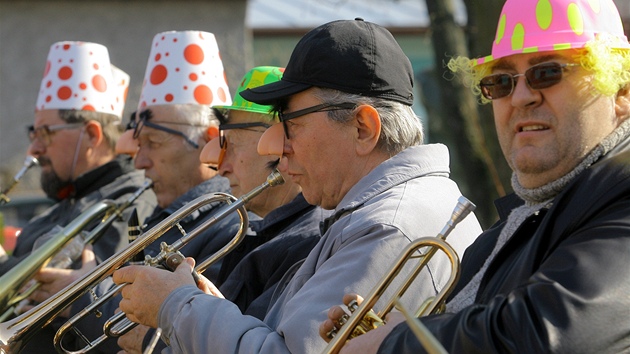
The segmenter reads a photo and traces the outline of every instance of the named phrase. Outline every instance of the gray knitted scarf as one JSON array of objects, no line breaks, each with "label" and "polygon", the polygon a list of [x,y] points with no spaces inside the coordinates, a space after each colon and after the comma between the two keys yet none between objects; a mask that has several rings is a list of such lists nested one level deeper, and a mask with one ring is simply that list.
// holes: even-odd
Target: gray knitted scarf
[{"label": "gray knitted scarf", "polygon": [[528,189],[521,186],[513,173],[511,182],[514,192],[525,201],[525,204],[512,210],[503,228],[491,253],[479,271],[470,281],[447,305],[447,312],[452,313],[458,312],[464,308],[473,304],[477,294],[481,280],[491,262],[503,246],[512,236],[520,226],[530,216],[538,213],[541,209],[551,207],[553,199],[578,175],[630,135],[630,119],[627,119],[598,145],[571,171],[562,177],[538,188]]}]

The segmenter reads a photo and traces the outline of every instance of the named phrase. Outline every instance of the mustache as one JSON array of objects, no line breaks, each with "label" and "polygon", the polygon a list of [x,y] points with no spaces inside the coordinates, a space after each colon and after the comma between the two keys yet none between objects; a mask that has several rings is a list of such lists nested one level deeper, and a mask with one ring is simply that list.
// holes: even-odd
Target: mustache
[{"label": "mustache", "polygon": [[270,170],[275,170],[279,164],[280,160],[280,158],[278,158],[278,159],[267,162],[266,167]]},{"label": "mustache", "polygon": [[39,158],[38,156],[39,165],[42,166],[50,165],[52,164],[50,159],[44,156],[40,156]]}]

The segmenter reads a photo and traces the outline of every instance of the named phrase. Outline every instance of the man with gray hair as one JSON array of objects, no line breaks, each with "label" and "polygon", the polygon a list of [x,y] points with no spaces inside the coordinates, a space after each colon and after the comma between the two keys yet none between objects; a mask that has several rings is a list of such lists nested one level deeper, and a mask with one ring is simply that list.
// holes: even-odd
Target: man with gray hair
[{"label": "man with gray hair", "polygon": [[[163,329],[163,337],[169,339],[171,352],[204,352],[209,348],[218,353],[320,353],[326,344],[318,336],[318,323],[326,318],[326,310],[338,301],[346,289],[370,290],[403,248],[416,238],[437,235],[448,220],[461,194],[455,182],[449,179],[448,152],[444,145],[423,145],[421,122],[410,107],[413,103],[412,70],[408,59],[389,31],[380,26],[358,19],[353,21],[336,21],[318,27],[304,36],[295,48],[281,80],[240,93],[248,101],[275,106],[281,122],[267,129],[259,143],[259,152],[282,155],[278,168],[302,188],[306,201],[335,212],[322,224],[322,238],[301,265],[290,269],[281,280],[264,321],[244,315],[229,301],[205,293],[196,287],[190,275],[191,265],[185,262],[172,273],[153,268],[132,266],[116,271],[113,276],[115,283],[131,283],[123,289],[120,307],[132,321]],[[447,257],[440,255],[430,262],[431,273],[422,274],[413,291],[432,296],[445,284],[449,271]],[[461,254],[481,230],[476,218],[470,214],[452,234],[453,247]]]},{"label": "man with gray hair", "polygon": [[[131,161],[127,156],[117,156],[115,149],[116,142],[122,132],[121,115],[124,104],[124,88],[114,84],[113,74],[126,75],[119,69],[111,65],[107,48],[97,43],[65,41],[51,45],[35,108],[34,124],[28,127],[29,148],[28,153],[38,159],[41,170],[41,187],[45,194],[56,203],[39,215],[35,216],[23,229],[11,256],[0,255],[0,275],[5,274],[29,255],[34,248],[44,243],[91,206],[104,199],[111,199],[117,202],[124,201],[142,186],[144,179],[141,172],[135,170]],[[93,246],[95,256],[103,260],[127,244],[126,220],[134,206],[142,217],[147,217],[155,206],[155,196],[149,191],[140,196],[132,206],[122,213],[123,217],[113,223]],[[53,294],[43,285],[43,291]],[[86,230],[93,228],[92,223]]]},{"label": "man with gray hair", "polygon": [[[145,81],[138,110],[120,139],[118,146],[133,147],[130,151],[118,151],[134,155],[135,168],[144,171],[145,177],[151,180],[158,204],[152,215],[139,221],[145,231],[149,230],[191,201],[205,194],[218,192],[230,193],[229,180],[218,175],[217,171],[200,162],[199,155],[206,143],[218,136],[219,121],[211,105],[232,103],[224,79],[222,63],[214,51],[218,50],[212,34],[196,31],[159,33],[155,36],[154,41],[163,44],[159,47],[154,45],[150,57]],[[201,262],[229,242],[237,232],[239,225],[237,215],[231,215],[206,230],[181,249],[182,253]],[[94,339],[101,335],[104,322],[112,316],[119,304],[115,298],[99,309],[102,314],[99,318],[93,314],[76,326],[87,338]],[[213,203],[204,206],[182,219],[178,225],[190,232],[214,216],[221,205]],[[156,256],[160,251],[160,242],[171,244],[183,236],[178,227],[173,227],[143,250],[145,256]],[[184,47],[197,44],[211,61],[192,65],[183,59]],[[205,97],[194,93],[205,91],[195,89],[192,83],[187,83],[190,73],[205,71],[205,76],[200,75],[194,83],[200,87],[211,87],[227,95],[216,94]],[[94,349],[94,352],[115,353],[120,350],[116,343],[116,338],[111,338]],[[76,314],[93,301],[89,293],[71,305],[70,315]],[[157,82],[152,72],[160,65],[172,74],[163,82]],[[216,280],[222,263],[218,261],[203,274]],[[78,338],[64,342],[66,348],[82,348],[87,344]],[[112,282],[105,281],[99,285],[95,291],[99,296],[110,289]],[[154,60],[162,51],[169,53],[168,61],[163,58],[157,64]],[[58,280],[59,284],[69,284],[74,278],[68,275],[58,274],[65,277],[65,281]],[[185,75],[176,75],[176,68],[181,68]],[[135,332],[141,338],[147,330]],[[183,88],[188,84],[190,90]],[[162,90],[169,90],[165,95]]]}]

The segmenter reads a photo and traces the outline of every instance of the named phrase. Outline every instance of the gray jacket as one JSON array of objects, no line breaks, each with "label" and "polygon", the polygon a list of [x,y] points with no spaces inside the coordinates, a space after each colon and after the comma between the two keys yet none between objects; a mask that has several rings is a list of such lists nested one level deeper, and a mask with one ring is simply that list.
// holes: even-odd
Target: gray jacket
[{"label": "gray jacket", "polygon": [[[449,179],[448,150],[444,145],[423,145],[409,148],[384,162],[363,178],[349,191],[325,224],[321,240],[296,271],[289,270],[276,290],[277,298],[264,321],[242,315],[237,306],[228,301],[203,294],[193,286],[181,287],[172,292],[162,305],[158,315],[159,325],[172,346],[162,352],[185,353],[201,353],[212,347],[214,353],[320,353],[326,344],[318,335],[318,325],[327,318],[328,307],[339,304],[344,294],[351,292],[367,295],[398,257],[403,248],[416,238],[437,235],[448,220],[461,194],[455,182]],[[433,295],[447,281],[450,271],[446,256],[440,254],[430,262],[430,274],[423,274],[412,286],[410,293],[424,297]],[[452,232],[449,241],[460,255],[481,231],[476,218],[471,214]],[[411,306],[410,300],[402,298],[404,304]]]}]

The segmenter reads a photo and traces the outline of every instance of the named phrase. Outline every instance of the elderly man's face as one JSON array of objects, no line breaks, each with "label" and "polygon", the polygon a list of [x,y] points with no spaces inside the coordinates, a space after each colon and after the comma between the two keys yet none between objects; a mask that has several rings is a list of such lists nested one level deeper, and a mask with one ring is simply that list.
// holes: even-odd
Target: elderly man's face
[{"label": "elderly man's face", "polygon": [[[270,166],[278,157],[262,156],[258,155],[257,150],[258,141],[266,128],[262,126],[253,126],[251,127],[223,130],[227,145],[223,159],[218,169],[219,173],[229,180],[232,193],[238,198],[262,184],[273,170]],[[264,121],[262,115],[232,109],[229,114],[228,126],[232,124],[253,123],[269,123]],[[247,204],[248,209],[260,215],[260,210],[264,210],[264,205],[276,197],[276,189],[267,189]]]},{"label": "elderly man's face", "polygon": [[[511,95],[492,101],[497,132],[504,155],[517,176],[520,183],[527,188],[538,187],[562,177],[578,165],[581,161],[600,141],[614,130],[621,123],[616,115],[614,98],[602,96],[596,93],[591,84],[592,77],[579,66],[570,66],[565,69],[562,80],[557,84],[541,90],[534,90],[529,87],[524,77],[519,77]],[[513,55],[500,60],[494,65],[493,73],[521,74],[534,65],[548,62],[571,63],[575,51],[561,51]]]},{"label": "elderly man's face", "polygon": [[[170,205],[173,201],[193,187],[204,181],[203,170],[208,168],[199,162],[199,149],[193,150],[183,137],[160,130],[144,126],[137,137],[139,147],[134,160],[136,168],[145,170],[145,176],[153,181],[153,189],[156,195],[159,207],[165,208]],[[173,130],[181,131],[183,127],[181,123],[173,124],[168,122],[175,122],[174,116],[175,112],[173,106],[163,105],[149,107],[152,113],[151,121],[155,123]]]},{"label": "elderly man's face", "polygon": [[[68,124],[59,117],[59,111],[55,109],[36,111],[33,127],[32,139],[28,153],[37,158],[41,167],[41,185],[46,194],[50,197],[56,197],[60,188],[70,181],[86,171],[83,151],[87,148],[81,138],[82,124]],[[83,135],[84,140],[88,138]],[[78,157],[75,162],[75,155]]]},{"label": "elderly man's face", "polygon": [[[356,131],[352,130],[352,125],[335,122],[330,119],[327,112],[315,112],[286,121],[290,139],[286,139],[284,147],[284,156],[278,168],[293,181],[301,186],[304,197],[310,204],[319,205],[326,209],[334,209],[358,179],[357,156],[354,143]],[[312,88],[290,97],[284,113],[290,113],[323,103],[312,95]]]}]

